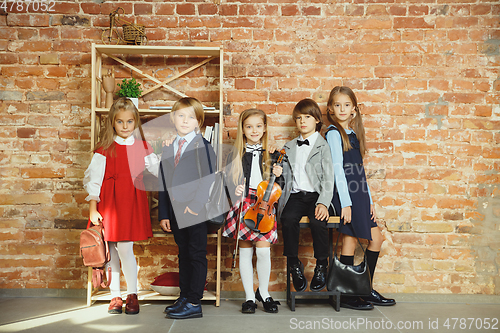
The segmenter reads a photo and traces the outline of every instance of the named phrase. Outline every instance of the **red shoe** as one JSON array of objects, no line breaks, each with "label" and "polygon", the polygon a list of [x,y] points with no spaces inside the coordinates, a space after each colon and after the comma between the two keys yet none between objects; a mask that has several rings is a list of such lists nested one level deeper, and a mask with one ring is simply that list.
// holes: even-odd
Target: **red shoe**
[{"label": "red shoe", "polygon": [[115,297],[114,299],[113,297],[108,308],[108,313],[111,314],[121,314],[122,312],[123,302],[121,298],[122,297]]},{"label": "red shoe", "polygon": [[138,314],[139,312],[139,305],[138,301],[137,294],[129,294],[127,297],[126,301],[125,312],[127,314]]}]

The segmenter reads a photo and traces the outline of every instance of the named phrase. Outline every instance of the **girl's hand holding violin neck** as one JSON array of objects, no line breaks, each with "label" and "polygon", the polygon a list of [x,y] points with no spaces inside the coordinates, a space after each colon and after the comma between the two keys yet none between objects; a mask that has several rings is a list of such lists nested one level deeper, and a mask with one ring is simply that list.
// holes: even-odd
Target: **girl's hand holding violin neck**
[{"label": "girl's hand holding violin neck", "polygon": [[341,219],[345,220],[344,221],[344,224],[349,223],[351,223],[351,218],[352,220],[351,213],[351,206],[347,206],[347,207],[342,208],[341,213]]},{"label": "girl's hand holding violin neck", "polygon": [[321,221],[326,220],[328,220],[329,216],[328,208],[324,205],[322,204],[318,204],[315,209],[315,217],[316,219]]},{"label": "girl's hand holding violin neck", "polygon": [[283,168],[282,167],[275,164],[274,163],[273,169],[273,173],[276,177],[280,177],[283,171]]},{"label": "girl's hand holding violin neck", "polygon": [[268,145],[268,150],[270,154],[273,154],[277,149],[277,147],[273,145]]},{"label": "girl's hand holding violin neck", "polygon": [[240,197],[243,193],[245,189],[245,186],[243,185],[238,185],[235,190],[235,195],[238,197]]},{"label": "girl's hand holding violin neck", "polygon": [[163,230],[167,232],[171,232],[170,222],[169,219],[164,219],[160,221],[160,225]]}]

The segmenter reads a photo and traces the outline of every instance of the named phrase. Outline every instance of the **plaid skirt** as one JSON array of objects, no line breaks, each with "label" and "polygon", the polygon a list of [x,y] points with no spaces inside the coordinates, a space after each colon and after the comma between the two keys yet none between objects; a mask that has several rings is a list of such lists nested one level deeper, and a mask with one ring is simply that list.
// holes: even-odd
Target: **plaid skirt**
[{"label": "plaid skirt", "polygon": [[[238,238],[241,240],[250,241],[266,241],[274,244],[278,242],[277,231],[277,223],[275,222],[273,229],[265,234],[256,232],[248,228],[243,221],[241,221],[238,234]],[[240,200],[238,200],[228,213],[226,221],[223,230],[222,235],[226,237],[236,239],[236,231],[240,214]],[[244,216],[247,211],[257,199],[255,190],[249,188],[249,195],[244,199],[243,206],[243,211],[242,216]]]}]

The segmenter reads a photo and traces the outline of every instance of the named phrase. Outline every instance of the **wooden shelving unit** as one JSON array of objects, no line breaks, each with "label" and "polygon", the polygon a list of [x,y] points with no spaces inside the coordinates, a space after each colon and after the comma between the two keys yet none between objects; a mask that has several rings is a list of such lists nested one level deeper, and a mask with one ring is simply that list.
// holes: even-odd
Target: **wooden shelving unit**
[{"label": "wooden shelving unit", "polygon": [[[147,94],[155,89],[164,88],[180,98],[186,95],[167,84],[206,64],[218,58],[220,67],[219,74],[219,97],[217,102],[220,110],[210,110],[205,112],[207,117],[215,117],[219,125],[218,141],[222,143],[222,130],[223,120],[222,116],[223,96],[223,47],[217,47],[145,46],[117,45],[102,45],[92,44],[91,112],[91,147],[97,142],[102,117],[110,110],[101,107],[102,103],[102,67],[103,59],[107,57],[114,60],[118,64],[124,66],[145,79],[156,83],[153,87],[144,90],[143,95]],[[119,55],[135,55],[133,54],[148,55],[175,56],[184,56],[201,58],[199,62],[187,69],[163,81],[144,72],[137,66],[132,65],[121,59]],[[216,291],[206,291],[202,300],[215,300],[216,307],[220,305],[221,246],[221,230],[216,234],[207,236],[217,238],[217,264]],[[110,292],[93,288],[91,280],[93,270],[89,268],[88,272],[87,295],[87,306],[91,305],[93,301],[111,299]],[[179,295],[162,295],[150,290],[142,290],[138,295],[140,300],[176,300]],[[162,115],[171,111],[163,110],[139,109],[141,115]],[[167,237],[162,233],[155,233],[153,237]],[[219,156],[219,165],[221,165],[221,156]]]}]

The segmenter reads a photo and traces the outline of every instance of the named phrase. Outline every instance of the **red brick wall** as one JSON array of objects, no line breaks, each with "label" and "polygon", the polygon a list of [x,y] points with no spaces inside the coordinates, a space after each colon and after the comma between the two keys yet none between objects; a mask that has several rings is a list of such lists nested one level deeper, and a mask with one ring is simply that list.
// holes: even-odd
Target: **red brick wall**
[{"label": "red brick wall", "polygon": [[[260,107],[269,114],[271,135],[279,146],[296,135],[290,116],[293,105],[302,98],[313,98],[324,108],[329,91],[336,85],[347,85],[355,89],[362,108],[368,143],[367,168],[380,226],[386,239],[375,278],[375,287],[382,292],[416,292],[500,294],[499,218],[500,96],[499,72],[500,56],[500,6],[497,1],[448,0],[428,1],[298,1],[280,0],[240,1],[222,0],[220,6],[208,1],[185,0],[161,2],[139,1],[107,1],[101,4],[90,1],[58,1],[50,13],[31,10],[29,14],[9,6],[0,17],[0,269],[0,288],[83,288],[86,272],[78,255],[78,235],[88,213],[82,183],[83,173],[90,160],[90,44],[100,42],[101,31],[108,23],[108,13],[120,4],[131,19],[146,26],[150,45],[223,45],[225,50],[224,71],[225,105],[230,114],[225,117],[226,139],[234,137],[238,114],[247,107]],[[150,240],[136,245],[141,287],[146,288],[154,276],[176,266],[175,245],[171,238]],[[242,290],[237,269],[230,271],[232,241],[223,240],[223,290]],[[179,80],[178,88],[208,101],[214,96],[203,91],[205,76],[213,74],[207,68],[190,75],[195,83]],[[285,287],[282,243],[273,247],[272,291],[283,291]],[[309,232],[305,230],[302,250],[309,278],[314,265]],[[187,65],[161,61],[144,64],[152,70],[163,70],[165,76]],[[209,280],[213,284],[215,262],[210,260]],[[215,256],[215,244],[211,242],[211,258]],[[122,70],[118,75],[127,76],[128,71]],[[150,100],[164,97],[156,94]]]}]

